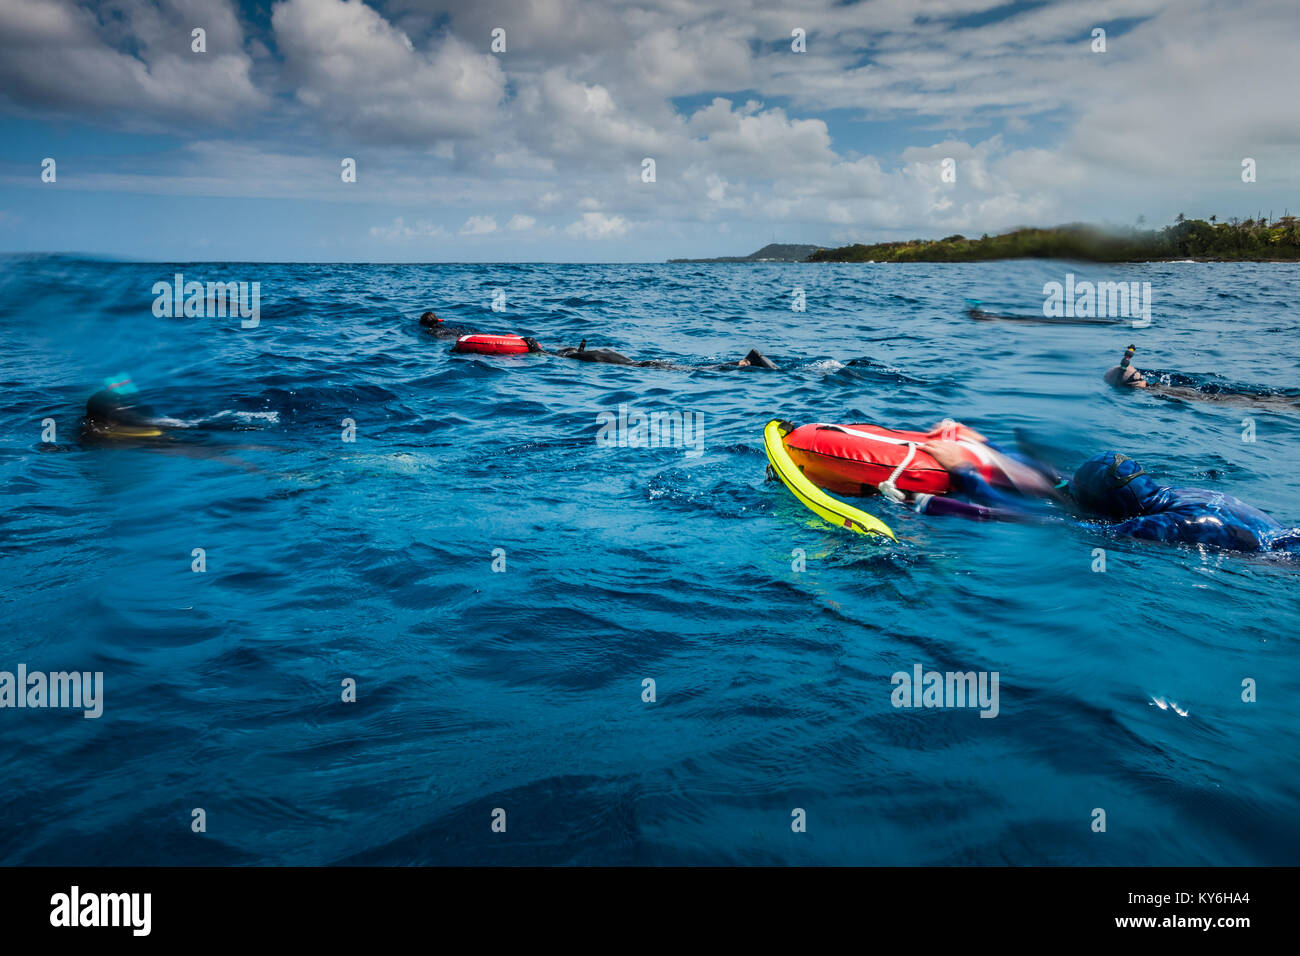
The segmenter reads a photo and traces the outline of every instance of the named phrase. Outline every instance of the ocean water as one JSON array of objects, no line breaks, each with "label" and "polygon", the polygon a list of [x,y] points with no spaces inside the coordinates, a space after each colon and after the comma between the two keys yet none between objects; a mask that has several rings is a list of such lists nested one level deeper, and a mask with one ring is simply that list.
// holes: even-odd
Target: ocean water
[{"label": "ocean water", "polygon": [[[1082,527],[989,524],[919,516],[877,499],[863,505],[896,528],[900,544],[884,545],[823,525],[766,476],[760,432],[769,417],[925,427],[951,415],[1008,444],[1017,427],[1055,450],[1064,468],[1099,450],[1121,449],[1170,482],[1216,487],[1300,524],[1300,413],[1174,402],[1108,390],[1099,377],[1135,341],[1139,367],[1268,388],[1300,386],[1300,274],[1290,265],[1184,263],[1102,267],[1043,262],[954,265],[369,265],[127,264],[41,256],[0,262],[0,670],[103,672],[103,716],[62,709],[0,709],[0,862],[8,864],[1294,864],[1300,855],[1300,657],[1295,564],[1118,540]],[[1152,326],[1054,328],[970,321],[961,299],[1030,314],[1064,275],[1152,283]],[[758,346],[781,371],[607,367],[545,356],[459,357],[416,325],[427,307],[454,323],[696,365],[736,358]],[[102,379],[126,371],[155,410],[187,426],[168,451],[80,445],[77,419]],[[261,324],[246,330],[233,318],[155,318],[152,286],[179,271],[189,280],[261,282]],[[893,707],[891,674],[914,669],[998,672],[999,712]],[[696,447],[600,447],[601,414],[629,411],[697,413]]]}]

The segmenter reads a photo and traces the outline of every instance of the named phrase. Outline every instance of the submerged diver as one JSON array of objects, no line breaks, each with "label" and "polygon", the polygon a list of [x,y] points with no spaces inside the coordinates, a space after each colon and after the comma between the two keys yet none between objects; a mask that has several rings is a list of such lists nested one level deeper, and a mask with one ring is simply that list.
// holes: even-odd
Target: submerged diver
[{"label": "submerged diver", "polygon": [[263,469],[229,453],[230,448],[268,450],[264,446],[244,445],[225,446],[221,448],[208,447],[202,431],[191,437],[182,438],[179,433],[191,428],[204,429],[216,427],[213,420],[198,422],[185,422],[159,415],[149,406],[138,401],[139,390],[128,375],[103,380],[105,387],[91,395],[80,423],[79,437],[84,446],[129,448],[176,456],[213,461],[239,468],[252,473],[262,473]]},{"label": "submerged diver", "polygon": [[[1137,348],[1130,344],[1119,364],[1104,372],[1103,381],[1117,389],[1142,389],[1151,394],[1178,400],[1199,401],[1241,405],[1264,405],[1286,407],[1300,407],[1300,394],[1277,391],[1255,390],[1247,386],[1223,385],[1216,383],[1198,383],[1188,376],[1170,375],[1171,383],[1153,382],[1140,370],[1130,363]],[[1178,379],[1184,380],[1187,384],[1178,383]]]},{"label": "submerged diver", "polygon": [[141,403],[135,398],[139,390],[128,376],[119,376],[115,379],[106,379],[104,388],[92,395],[87,401],[85,414],[80,424],[80,434],[83,441],[144,441],[164,438],[167,434],[165,424],[150,407]]},{"label": "submerged diver", "polygon": [[[1059,480],[1051,496],[1089,521],[1106,521],[1112,533],[1148,540],[1204,546],[1244,552],[1300,552],[1300,527],[1288,529],[1264,512],[1228,494],[1205,489],[1173,487],[1156,483],[1135,460],[1117,452],[1104,452],[1089,459],[1067,480]],[[957,513],[980,517],[1007,518],[1048,517],[1046,511],[1023,494],[1018,496],[991,485],[970,465],[954,442],[934,441],[922,446],[950,475],[954,492],[966,500],[954,502],[951,508],[938,499],[916,501],[917,510],[926,513]],[[1043,465],[1045,475],[1052,471]]]},{"label": "submerged diver", "polygon": [[1117,318],[1081,316],[1061,317],[1054,317],[1041,314],[1012,314],[991,312],[983,308],[980,300],[966,299],[966,313],[973,319],[983,321],[995,321],[1018,322],[1029,324],[1052,325],[1115,325],[1124,320]]},{"label": "submerged diver", "polygon": [[[664,360],[651,360],[637,361],[610,349],[588,349],[585,338],[577,348],[567,347],[561,348],[549,353],[562,357],[583,361],[599,363],[641,367],[671,369],[718,369],[734,367],[753,367],[774,370],[779,368],[756,349],[751,349],[746,356],[735,362],[697,366],[685,365]],[[531,352],[548,352],[532,338],[524,338]]]}]

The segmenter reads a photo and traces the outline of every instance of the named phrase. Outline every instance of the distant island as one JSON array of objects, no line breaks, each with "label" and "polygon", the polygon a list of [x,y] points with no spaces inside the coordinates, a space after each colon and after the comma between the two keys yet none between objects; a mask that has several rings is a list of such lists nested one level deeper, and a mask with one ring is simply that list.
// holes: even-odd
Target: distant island
[{"label": "distant island", "polygon": [[1160,229],[1108,230],[1079,222],[1050,228],[1021,228],[994,237],[986,234],[975,240],[958,234],[935,240],[913,240],[851,245],[833,248],[802,244],[770,244],[747,256],[667,260],[671,263],[834,262],[963,262],[1029,258],[1068,259],[1103,262],[1133,262],[1179,260],[1220,261],[1300,261],[1300,224],[1295,216],[1285,215],[1275,221],[1267,217],[1219,222],[1216,215],[1205,219],[1187,219],[1181,214],[1172,225]]},{"label": "distant island", "polygon": [[772,243],[747,256],[731,257],[669,259],[669,263],[741,263],[764,262],[801,262],[810,261],[810,257],[816,253],[828,251],[822,247],[814,245]]},{"label": "distant island", "polygon": [[1076,259],[1103,262],[1132,262],[1183,259],[1214,261],[1300,261],[1300,228],[1294,216],[1286,215],[1272,222],[1264,218],[1218,222],[1215,215],[1208,220],[1188,219],[1180,215],[1174,224],[1159,230],[1135,228],[1123,231],[1109,231],[1084,224],[1070,224],[1047,229],[1023,228],[1000,235],[969,239],[959,234],[940,239],[851,245],[812,252],[807,261],[818,262],[957,262],[1025,258]]}]

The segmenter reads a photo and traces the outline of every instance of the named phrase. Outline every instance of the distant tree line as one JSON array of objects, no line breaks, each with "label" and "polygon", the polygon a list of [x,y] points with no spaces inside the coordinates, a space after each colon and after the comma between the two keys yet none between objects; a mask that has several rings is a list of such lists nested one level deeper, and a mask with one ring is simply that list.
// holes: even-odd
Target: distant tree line
[{"label": "distant tree line", "polygon": [[1285,215],[1271,223],[1267,217],[1219,222],[1216,215],[1206,219],[1187,219],[1180,213],[1174,224],[1158,230],[1141,229],[1109,230],[1078,223],[1044,229],[1026,228],[995,236],[984,235],[975,240],[956,234],[937,240],[917,240],[851,245],[814,252],[806,261],[951,262],[1022,258],[1065,258],[1108,262],[1195,258],[1233,260],[1300,260],[1300,226],[1293,215]]}]

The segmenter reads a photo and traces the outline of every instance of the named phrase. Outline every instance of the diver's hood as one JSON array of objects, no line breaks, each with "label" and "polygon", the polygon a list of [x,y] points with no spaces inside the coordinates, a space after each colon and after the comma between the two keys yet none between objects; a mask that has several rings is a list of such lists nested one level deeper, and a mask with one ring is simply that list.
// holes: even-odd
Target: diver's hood
[{"label": "diver's hood", "polygon": [[152,425],[157,414],[147,405],[131,401],[123,395],[104,389],[91,396],[87,403],[86,418],[94,423],[102,425],[121,425],[140,427]]},{"label": "diver's hood", "polygon": [[1078,468],[1069,484],[1071,495],[1084,511],[1113,518],[1125,519],[1145,513],[1148,503],[1160,491],[1160,487],[1135,460],[1117,452],[1107,452],[1093,457]]}]

